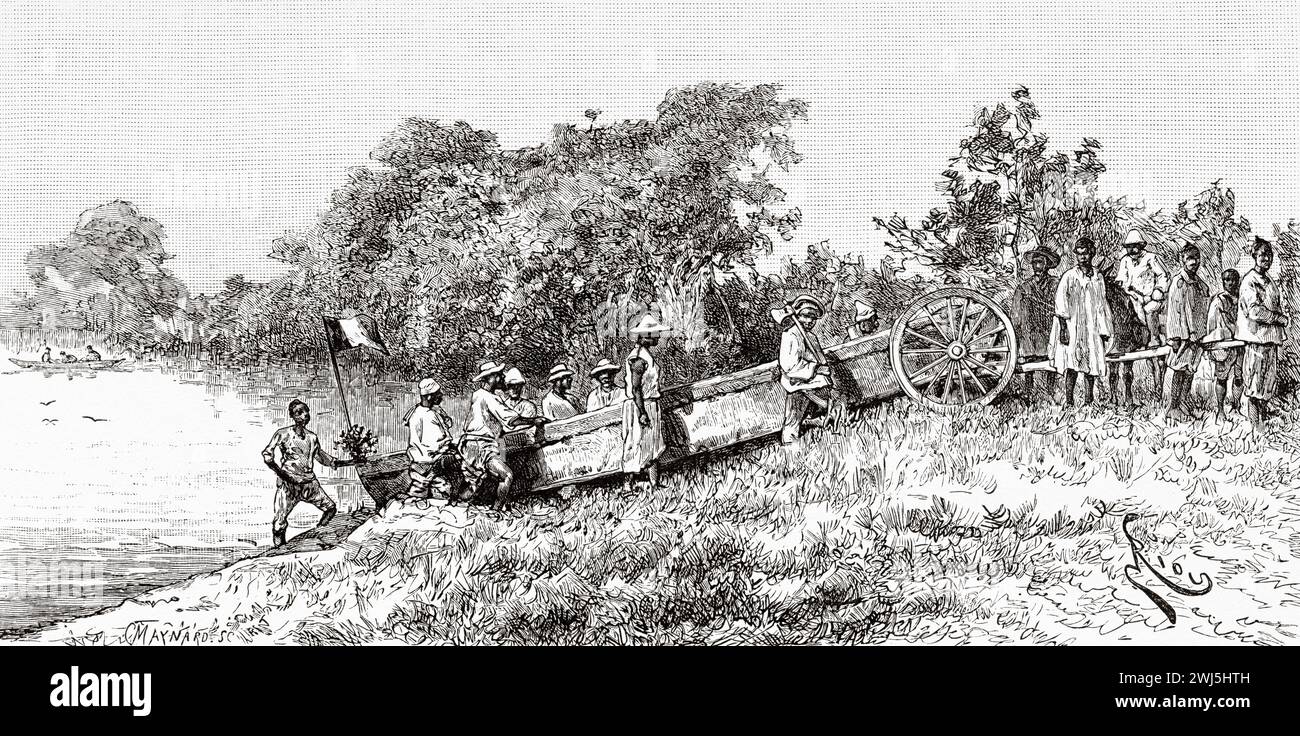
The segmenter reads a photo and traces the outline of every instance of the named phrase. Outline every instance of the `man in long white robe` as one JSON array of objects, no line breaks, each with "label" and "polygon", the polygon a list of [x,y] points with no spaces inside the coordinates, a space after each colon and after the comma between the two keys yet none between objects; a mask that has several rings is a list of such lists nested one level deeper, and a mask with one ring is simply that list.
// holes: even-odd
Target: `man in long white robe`
[{"label": "man in long white robe", "polygon": [[1096,377],[1106,375],[1105,353],[1112,330],[1111,314],[1106,299],[1106,290],[1103,277],[1092,264],[1096,246],[1087,237],[1079,239],[1075,246],[1076,266],[1063,274],[1057,286],[1055,298],[1055,319],[1049,342],[1054,370],[1065,375],[1064,406],[1074,406],[1074,387],[1079,374],[1084,374],[1085,388],[1084,404],[1093,403]]}]

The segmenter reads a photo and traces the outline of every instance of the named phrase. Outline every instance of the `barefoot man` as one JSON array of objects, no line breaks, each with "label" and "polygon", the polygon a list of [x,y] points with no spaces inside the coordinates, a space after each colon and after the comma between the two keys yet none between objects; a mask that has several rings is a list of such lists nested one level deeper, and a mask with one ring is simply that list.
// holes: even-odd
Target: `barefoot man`
[{"label": "barefoot man", "polygon": [[491,360],[483,363],[474,379],[481,385],[472,395],[470,415],[461,438],[461,449],[466,477],[471,482],[468,493],[472,496],[486,479],[495,478],[498,482],[493,510],[504,511],[511,500],[511,485],[515,477],[505,461],[504,435],[509,430],[530,425],[538,426],[546,422],[544,417],[525,417],[509,407],[495,392],[503,387],[505,367]]},{"label": "barefoot man", "polygon": [[1268,274],[1273,261],[1274,253],[1272,243],[1256,236],[1251,250],[1255,265],[1242,279],[1240,288],[1238,321],[1236,338],[1246,343],[1243,364],[1244,392],[1248,400],[1248,416],[1255,431],[1262,431],[1266,417],[1267,402],[1277,395],[1280,347],[1283,340],[1287,320],[1282,310],[1279,286]]},{"label": "barefoot man", "polygon": [[314,473],[314,462],[333,468],[354,465],[351,460],[336,459],[322,449],[316,434],[307,428],[310,418],[310,410],[306,403],[296,399],[289,404],[288,411],[294,425],[278,429],[262,452],[263,461],[278,476],[272,525],[273,543],[278,546],[284,544],[288,526],[288,517],[299,501],[310,504],[323,511],[317,527],[324,527],[336,514],[336,505],[323,490]]},{"label": "barefoot man", "polygon": [[658,460],[666,448],[659,405],[660,393],[660,370],[649,349],[658,345],[661,335],[669,329],[648,313],[629,332],[636,341],[636,346],[626,360],[628,397],[623,403],[622,432],[624,440],[623,451],[624,491],[630,493],[638,475],[645,471],[652,491],[658,485]]},{"label": "barefoot man", "polygon": [[804,421],[811,409],[830,406],[830,368],[820,343],[813,331],[818,321],[825,313],[825,307],[812,295],[801,295],[790,303],[788,320],[790,324],[782,334],[778,362],[781,372],[781,383],[786,392],[781,439],[782,444],[791,445],[799,439]]},{"label": "barefoot man", "polygon": [[1053,351],[1053,366],[1055,371],[1064,374],[1064,406],[1074,407],[1074,389],[1080,372],[1084,375],[1085,386],[1084,403],[1091,404],[1094,400],[1096,378],[1106,373],[1106,344],[1111,334],[1111,319],[1102,275],[1094,268],[1095,245],[1090,238],[1082,237],[1075,244],[1076,265],[1062,275],[1056,290],[1055,305],[1056,318],[1049,341]]},{"label": "barefoot man", "polygon": [[[1244,348],[1233,348],[1210,350],[1209,355],[1214,363],[1215,389],[1215,419],[1221,422],[1226,420],[1225,405],[1234,413],[1240,415],[1240,403],[1244,388],[1242,367]],[[1225,269],[1221,277],[1223,291],[1211,301],[1208,312],[1206,342],[1217,342],[1235,339],[1239,305],[1240,275],[1236,269]],[[1230,382],[1231,386],[1231,397],[1229,401]]]},{"label": "barefoot man", "polygon": [[[1022,362],[1033,362],[1047,360],[1049,355],[1049,336],[1053,320],[1054,302],[1057,279],[1049,273],[1060,264],[1061,257],[1053,249],[1039,245],[1022,254],[1022,259],[1029,264],[1032,273],[1016,286],[1010,301],[1010,310]],[[1026,396],[1032,395],[1034,388],[1034,372],[1025,372],[1023,377]],[[1054,388],[1052,380],[1044,380],[1049,392]],[[1055,374],[1047,373],[1048,379],[1052,379]]]},{"label": "barefoot man", "polygon": [[411,481],[409,495],[412,500],[424,500],[436,495],[450,497],[459,489],[453,478],[458,475],[459,462],[454,450],[451,431],[454,422],[441,405],[443,398],[440,385],[432,378],[420,380],[417,390],[421,402],[407,414],[409,473]]},{"label": "barefoot man", "polygon": [[1188,417],[1190,394],[1195,373],[1200,363],[1202,352],[1201,344],[1207,319],[1209,296],[1209,288],[1199,276],[1201,253],[1195,245],[1188,244],[1180,251],[1183,269],[1172,277],[1168,294],[1167,337],[1170,347],[1168,365],[1171,370],[1171,385],[1166,417],[1175,420]]}]

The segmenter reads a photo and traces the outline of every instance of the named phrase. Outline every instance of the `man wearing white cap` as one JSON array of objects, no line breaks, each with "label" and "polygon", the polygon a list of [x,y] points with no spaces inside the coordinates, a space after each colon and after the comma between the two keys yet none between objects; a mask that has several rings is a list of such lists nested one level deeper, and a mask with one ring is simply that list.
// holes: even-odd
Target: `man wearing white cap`
[{"label": "man wearing white cap", "polygon": [[629,493],[637,476],[646,471],[652,489],[658,485],[658,459],[666,448],[662,430],[662,422],[659,404],[660,394],[660,370],[649,349],[658,345],[661,334],[669,329],[652,315],[647,314],[628,332],[636,341],[636,345],[626,360],[628,397],[623,404],[622,429],[624,441],[623,453],[624,489]]},{"label": "man wearing white cap", "polygon": [[878,328],[878,319],[876,311],[871,305],[861,301],[855,301],[855,324],[848,329],[848,339],[853,340],[861,338],[876,332]]},{"label": "man wearing white cap", "polygon": [[573,372],[562,362],[553,367],[548,376],[550,388],[542,399],[542,413],[549,420],[561,420],[577,415],[579,411],[572,401],[569,392],[572,386],[572,380]]},{"label": "man wearing white cap", "polygon": [[505,461],[504,434],[512,428],[532,425],[537,427],[546,421],[541,417],[524,417],[510,407],[495,393],[504,383],[504,366],[491,360],[482,364],[474,380],[480,382],[480,388],[472,394],[470,415],[461,438],[461,453],[472,496],[486,478],[493,477],[499,481],[493,510],[503,510],[510,501],[510,489],[514,476]]},{"label": "man wearing white cap", "polygon": [[1146,241],[1140,230],[1133,229],[1129,231],[1123,245],[1127,254],[1121,258],[1115,277],[1130,299],[1138,318],[1144,321],[1150,334],[1149,346],[1163,345],[1161,319],[1170,282],[1168,272],[1155,253],[1145,251]]},{"label": "man wearing white cap", "polygon": [[[451,496],[447,478],[460,467],[454,452],[451,431],[454,420],[441,408],[442,394],[439,384],[430,377],[419,382],[417,391],[421,402],[407,414],[406,420],[409,434],[408,455],[410,462],[409,472],[411,481],[409,496],[417,500],[426,499],[433,495]],[[440,494],[433,491],[435,485],[439,487]]]},{"label": "man wearing white cap", "polygon": [[821,302],[811,295],[801,295],[790,302],[784,319],[791,324],[782,334],[779,358],[782,386],[787,392],[781,439],[783,444],[792,444],[797,440],[810,405],[828,406],[830,396],[823,396],[830,387],[830,368],[819,341],[812,331],[825,309]]},{"label": "man wearing white cap", "polygon": [[626,398],[626,392],[614,382],[619,369],[615,363],[603,357],[597,365],[589,374],[598,384],[587,397],[586,408],[587,412],[592,412],[609,406],[620,405]]}]

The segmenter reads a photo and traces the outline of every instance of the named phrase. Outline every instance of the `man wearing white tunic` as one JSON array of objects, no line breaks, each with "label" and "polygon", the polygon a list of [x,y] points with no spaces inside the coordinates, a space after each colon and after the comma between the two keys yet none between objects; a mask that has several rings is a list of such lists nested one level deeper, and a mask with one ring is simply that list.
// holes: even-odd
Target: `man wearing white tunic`
[{"label": "man wearing white tunic", "polygon": [[553,367],[548,377],[550,388],[542,399],[542,413],[548,420],[561,420],[577,415],[579,411],[569,392],[572,386],[572,379],[573,373],[565,364],[561,363]]},{"label": "man wearing white tunic", "polygon": [[1064,406],[1074,406],[1074,386],[1080,373],[1084,374],[1085,387],[1084,404],[1091,404],[1094,400],[1095,380],[1106,373],[1105,356],[1112,326],[1103,277],[1094,267],[1095,245],[1091,239],[1084,237],[1078,240],[1074,248],[1076,266],[1063,274],[1057,286],[1055,300],[1055,320],[1049,342],[1053,351],[1052,361],[1054,370],[1065,375]]},{"label": "man wearing white tunic", "polygon": [[782,387],[787,391],[781,438],[783,444],[791,444],[797,441],[810,404],[824,405],[828,401],[827,390],[830,386],[830,368],[819,341],[812,331],[825,309],[819,301],[811,296],[803,295],[791,302],[790,326],[782,333],[779,357]]},{"label": "man wearing white tunic", "polygon": [[652,490],[658,485],[658,460],[666,448],[659,405],[660,393],[660,378],[659,369],[649,349],[658,345],[661,336],[668,328],[651,315],[646,315],[629,331],[637,344],[626,360],[628,397],[624,402],[622,418],[624,489],[630,493],[638,475],[645,471]]},{"label": "man wearing white tunic", "polygon": [[441,406],[442,394],[440,387],[432,378],[420,381],[417,389],[421,402],[407,414],[409,472],[411,483],[409,495],[412,500],[428,499],[432,496],[451,496],[449,479],[453,474],[458,476],[459,463],[454,451],[451,431],[454,422]]},{"label": "man wearing white tunic", "polygon": [[1255,266],[1241,279],[1236,338],[1246,343],[1243,364],[1244,392],[1248,400],[1248,417],[1256,431],[1262,431],[1266,418],[1267,402],[1277,394],[1280,347],[1285,335],[1287,320],[1282,310],[1280,289],[1277,284],[1268,274],[1274,255],[1272,243],[1256,236],[1252,250]]},{"label": "man wearing white tunic", "polygon": [[621,406],[627,396],[623,388],[617,385],[615,381],[619,368],[615,363],[607,359],[602,358],[595,368],[590,372],[590,376],[598,383],[593,389],[586,399],[586,411],[591,412],[615,405]]}]

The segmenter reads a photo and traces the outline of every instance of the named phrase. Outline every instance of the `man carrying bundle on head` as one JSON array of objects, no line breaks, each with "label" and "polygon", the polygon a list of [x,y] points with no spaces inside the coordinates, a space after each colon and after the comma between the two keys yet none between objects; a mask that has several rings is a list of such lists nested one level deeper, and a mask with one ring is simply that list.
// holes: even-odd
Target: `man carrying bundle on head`
[{"label": "man carrying bundle on head", "polygon": [[[1244,356],[1244,347],[1209,350],[1209,355],[1214,363],[1215,389],[1215,419],[1221,422],[1226,420],[1225,405],[1234,413],[1240,414],[1239,408],[1244,388],[1242,367]],[[1241,275],[1234,269],[1225,269],[1221,277],[1223,291],[1211,300],[1208,311],[1205,342],[1218,342],[1236,339],[1236,327],[1238,319]],[[1230,382],[1232,393],[1228,401]]]},{"label": "man carrying bundle on head", "polygon": [[[1030,267],[1031,273],[1017,285],[1010,299],[1009,309],[1022,362],[1046,361],[1051,353],[1049,340],[1053,319],[1057,279],[1049,273],[1059,265],[1061,258],[1054,250],[1040,245],[1025,252],[1021,257]],[[1034,385],[1034,372],[1026,372],[1023,376],[1026,396],[1032,395]],[[1054,382],[1054,374],[1049,373],[1045,382],[1050,392]]]},{"label": "man carrying bundle on head", "polygon": [[788,445],[796,442],[801,433],[802,425],[809,412],[810,406],[818,406],[823,412],[829,408],[831,383],[829,365],[818,339],[812,331],[826,310],[820,301],[810,295],[801,295],[792,300],[785,309],[774,310],[773,315],[781,324],[790,323],[782,334],[779,357],[782,387],[787,391],[781,438],[782,443]]},{"label": "man carrying bundle on head", "polygon": [[1195,245],[1187,244],[1181,251],[1183,269],[1172,278],[1168,295],[1167,336],[1170,346],[1169,368],[1172,370],[1170,392],[1166,417],[1174,420],[1186,418],[1190,408],[1188,404],[1195,373],[1200,363],[1202,351],[1201,344],[1207,319],[1209,288],[1199,276],[1201,253]]},{"label": "man carrying bundle on head", "polygon": [[610,406],[621,405],[626,398],[626,392],[615,383],[616,377],[619,370],[618,366],[610,360],[602,358],[589,374],[597,383],[588,396],[586,402],[586,412],[592,412]]},{"label": "man carrying bundle on head", "polygon": [[454,422],[441,406],[443,396],[439,384],[430,377],[419,382],[417,390],[421,402],[406,415],[409,438],[408,451],[411,485],[408,496],[415,501],[438,497],[450,498],[460,493],[461,473],[460,460],[454,449],[451,432]]},{"label": "man carrying bundle on head", "polygon": [[491,360],[480,365],[480,371],[473,379],[481,384],[471,397],[471,410],[460,441],[460,449],[467,479],[471,485],[467,493],[471,499],[484,482],[494,478],[498,481],[494,511],[504,511],[511,500],[510,492],[514,476],[505,461],[504,436],[506,432],[518,427],[543,425],[546,420],[542,417],[525,418],[507,405],[495,392],[503,386],[505,367]]},{"label": "man carrying bundle on head", "polygon": [[1278,389],[1280,350],[1288,320],[1282,310],[1280,286],[1268,275],[1274,256],[1273,245],[1267,240],[1256,236],[1251,252],[1255,265],[1241,280],[1236,338],[1246,343],[1243,362],[1244,392],[1248,400],[1248,416],[1255,431],[1262,431],[1266,417],[1268,401],[1275,397]]}]

